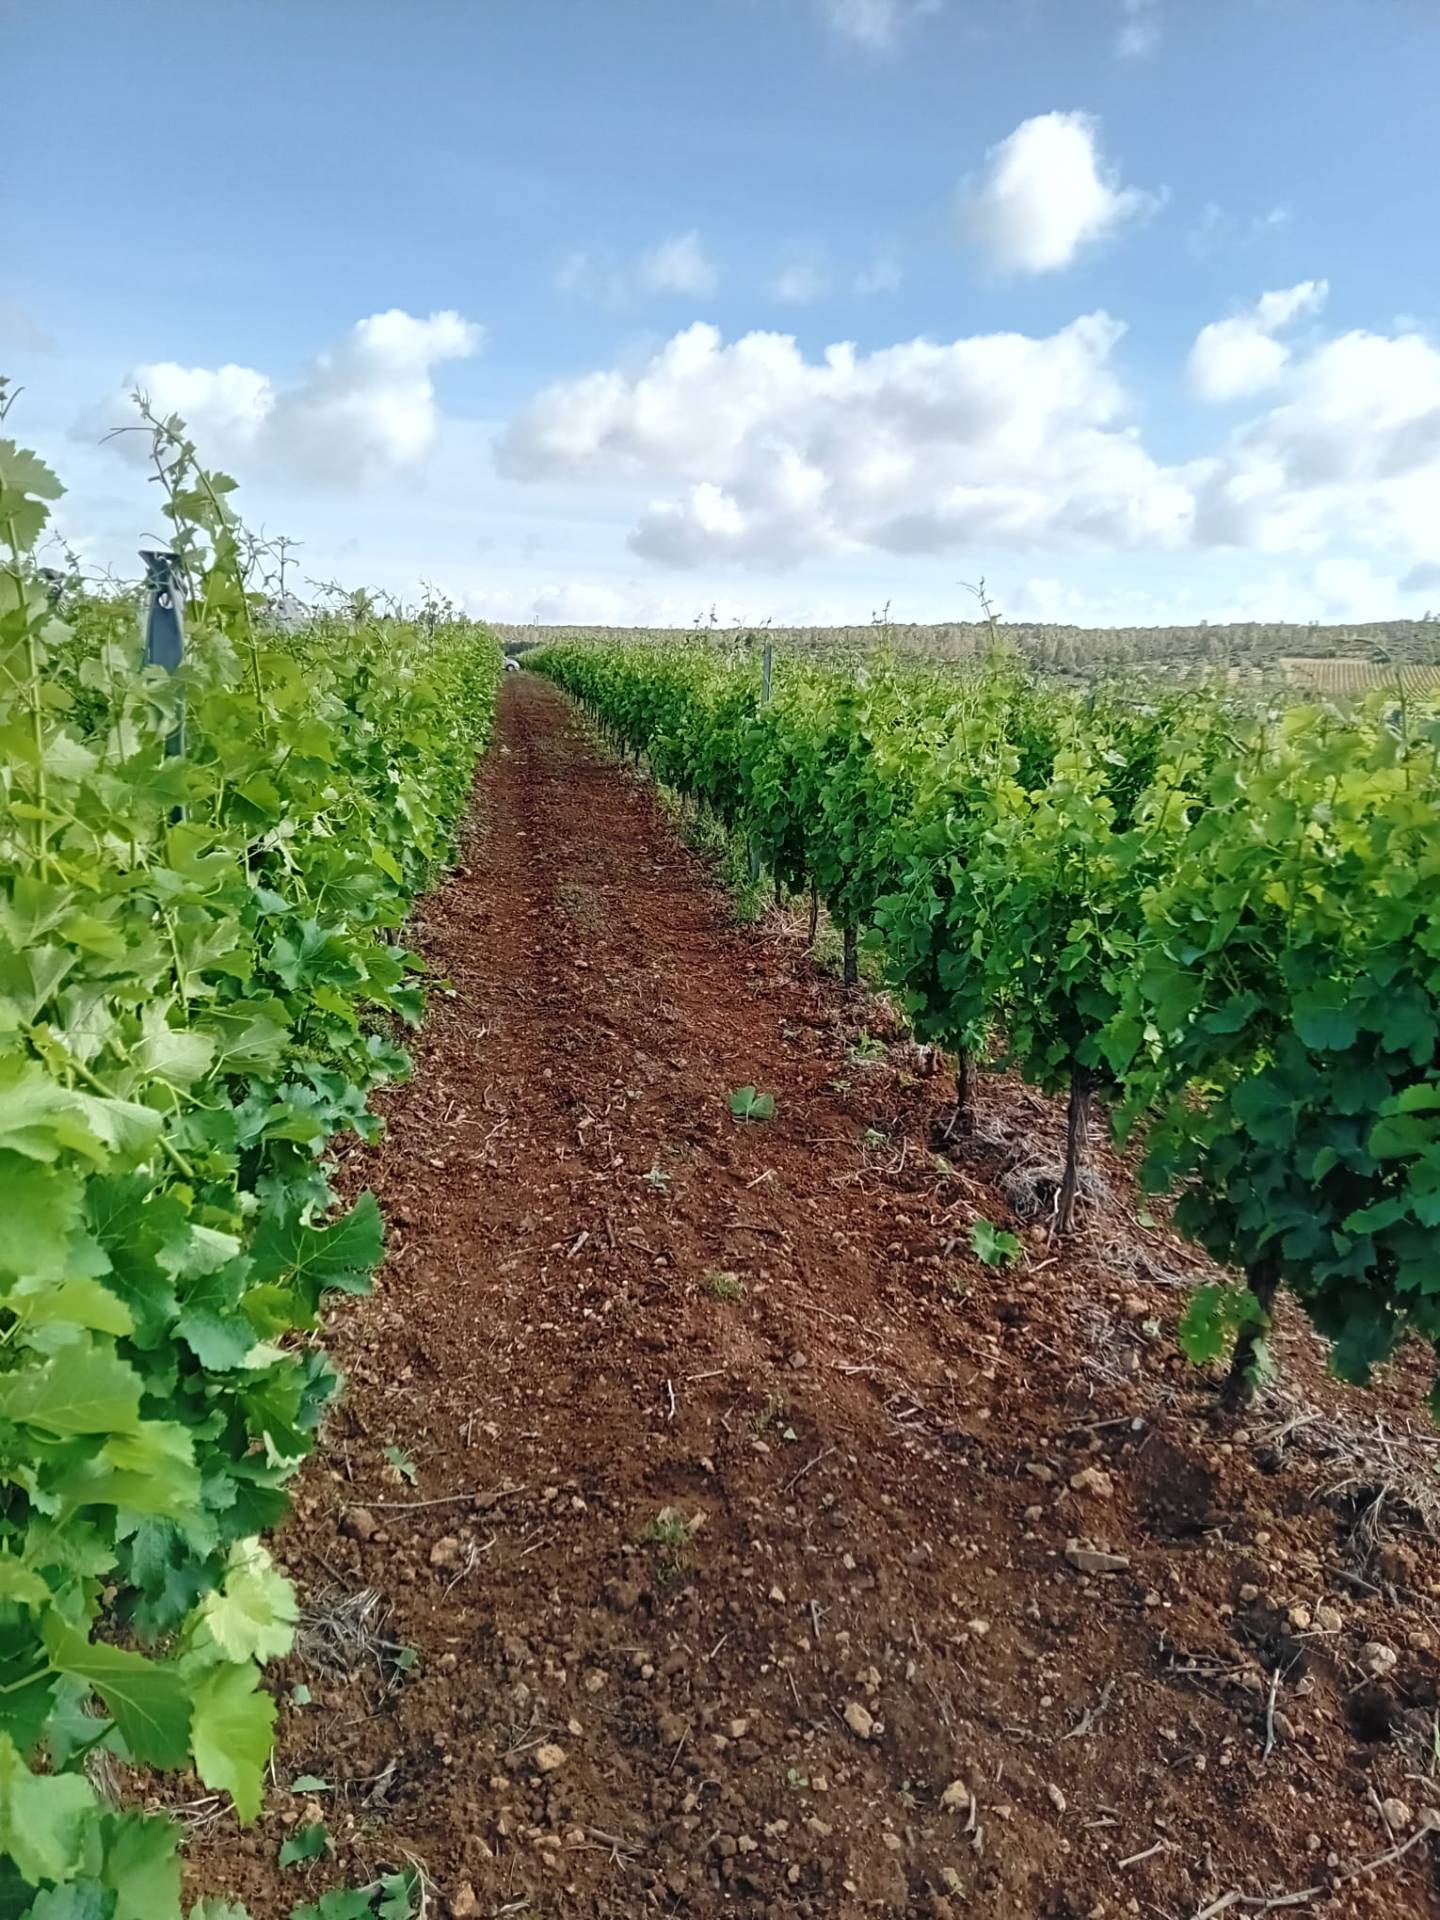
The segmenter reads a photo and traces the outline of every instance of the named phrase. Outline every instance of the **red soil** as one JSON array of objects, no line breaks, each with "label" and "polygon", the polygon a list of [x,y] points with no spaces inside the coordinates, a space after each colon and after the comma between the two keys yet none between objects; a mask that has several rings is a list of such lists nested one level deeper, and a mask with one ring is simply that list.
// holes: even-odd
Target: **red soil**
[{"label": "red soil", "polygon": [[[413,1858],[433,1881],[431,1913],[602,1916],[1156,1916],[1182,1920],[1321,1887],[1303,1909],[1395,1919],[1440,1913],[1432,1835],[1372,1871],[1353,1871],[1411,1839],[1440,1798],[1435,1738],[1438,1558],[1417,1510],[1436,1461],[1428,1431],[1390,1396],[1345,1395],[1327,1385],[1300,1330],[1287,1331],[1289,1394],[1228,1429],[1170,1335],[1200,1261],[1138,1203],[1124,1169],[1097,1144],[1081,1233],[1062,1248],[1014,1211],[1051,1177],[1061,1118],[1008,1080],[982,1086],[976,1132],[937,1157],[931,1134],[945,1094],[873,999],[843,992],[774,927],[744,930],[641,783],[603,759],[561,694],[523,674],[507,680],[462,867],[428,904],[419,944],[451,992],[435,991],[413,1082],[387,1098],[388,1142],[361,1163],[390,1220],[390,1251],[376,1297],[337,1313],[332,1340],[350,1384],[279,1547],[315,1620],[280,1683],[308,1683],[311,1704],[283,1708],[276,1781],[322,1775],[330,1793],[275,1792],[256,1830],[216,1820],[190,1846],[191,1886],[246,1896],[259,1920]],[[332,1857],[281,1874],[273,1863],[287,1828],[315,1816],[328,1822]],[[983,1267],[969,1245],[980,1216],[1022,1235],[1012,1271]],[[777,1097],[773,1122],[735,1121],[727,1094],[749,1083]],[[326,1668],[324,1621],[366,1627]],[[1117,1555],[1117,1571],[1081,1571],[1066,1543]],[[415,1486],[385,1455],[414,1459]]]}]

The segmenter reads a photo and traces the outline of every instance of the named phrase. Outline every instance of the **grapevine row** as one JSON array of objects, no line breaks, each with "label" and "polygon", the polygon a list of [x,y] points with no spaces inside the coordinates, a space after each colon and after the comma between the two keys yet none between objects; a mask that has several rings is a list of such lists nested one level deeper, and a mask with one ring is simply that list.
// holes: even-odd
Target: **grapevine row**
[{"label": "grapevine row", "polygon": [[1107,1103],[1122,1141],[1140,1130],[1146,1186],[1177,1190],[1176,1223],[1244,1280],[1197,1294],[1184,1333],[1193,1358],[1216,1358],[1233,1343],[1229,1392],[1237,1398],[1255,1384],[1277,1288],[1288,1287],[1328,1342],[1338,1374],[1360,1383],[1408,1337],[1440,1345],[1440,718],[1375,699],[1360,708],[1249,705],[1218,693],[1139,699],[1133,690],[1054,691],[1001,658],[968,675],[872,663],[858,670],[784,657],[766,702],[754,650],[572,644],[527,657],[591,709],[624,748],[647,755],[657,777],[707,804],[750,842],[785,887],[814,886],[845,935],[848,968],[863,935],[922,1038],[958,1055],[962,1106],[971,1057],[1000,1057],[1045,1091],[1068,1094],[1070,1144],[1057,1224],[1069,1228],[1090,1101]]},{"label": "grapevine row", "polygon": [[257,1813],[275,1715],[261,1666],[291,1646],[295,1597],[259,1540],[287,1511],[287,1483],[309,1452],[337,1379],[319,1338],[326,1297],[366,1290],[382,1241],[374,1197],[337,1208],[326,1155],[336,1135],[376,1136],[368,1095],[407,1066],[395,1034],[421,1016],[418,963],[397,940],[412,900],[445,861],[492,710],[499,660],[494,642],[467,623],[318,617],[290,636],[268,628],[223,477],[202,471],[178,421],[153,422],[154,453],[181,568],[190,580],[185,663],[174,676],[143,664],[134,602],[60,599],[33,554],[59,483],[34,456],[0,440],[0,1508],[0,1913],[13,1920],[180,1920],[177,1827],[166,1817],[112,1804],[93,1784],[95,1756],[196,1773],[248,1819]]}]

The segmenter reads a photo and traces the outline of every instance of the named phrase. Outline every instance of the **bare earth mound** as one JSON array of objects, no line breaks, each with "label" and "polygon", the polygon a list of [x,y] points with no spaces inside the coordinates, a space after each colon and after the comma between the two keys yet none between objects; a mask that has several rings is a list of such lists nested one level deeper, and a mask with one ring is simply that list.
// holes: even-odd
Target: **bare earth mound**
[{"label": "bare earth mound", "polygon": [[[309,1610],[301,1647],[280,1678],[311,1698],[284,1708],[269,1811],[250,1833],[202,1816],[190,1854],[193,1889],[243,1893],[260,1919],[413,1858],[431,1879],[432,1912],[465,1915],[1103,1916],[1247,1913],[1311,1889],[1301,1910],[1401,1918],[1440,1913],[1428,1808],[1440,1808],[1434,1445],[1421,1423],[1423,1381],[1369,1398],[1330,1389],[1303,1334],[1287,1329],[1284,1390],[1228,1430],[1170,1336],[1200,1262],[1138,1203],[1122,1166],[1098,1150],[1083,1233],[1062,1249],[1045,1232],[1060,1123],[1047,1104],[1006,1081],[984,1087],[976,1133],[937,1154],[932,1138],[946,1090],[903,1043],[875,1044],[881,1010],[840,990],[772,929],[742,931],[640,783],[604,761],[559,693],[525,674],[507,680],[463,866],[429,905],[421,945],[454,994],[435,993],[412,1084],[388,1099],[389,1141],[354,1172],[378,1190],[391,1227],[380,1291],[338,1316],[334,1344],[351,1383],[280,1547]],[[1021,1233],[1023,1256],[1010,1272],[983,1267],[969,1247],[979,1217]],[[273,1863],[286,1832],[325,1819],[334,1854],[283,1874]],[[744,1084],[776,1095],[773,1122],[733,1120],[727,1096]],[[330,1791],[285,1791],[310,1774]]]}]

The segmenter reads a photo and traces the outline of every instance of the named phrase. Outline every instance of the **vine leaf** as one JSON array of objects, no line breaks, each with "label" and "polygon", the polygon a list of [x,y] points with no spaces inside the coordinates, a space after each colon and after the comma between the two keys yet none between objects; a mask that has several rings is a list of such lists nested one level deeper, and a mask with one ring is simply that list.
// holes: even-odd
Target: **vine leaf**
[{"label": "vine leaf", "polygon": [[266,1765],[270,1752],[275,1714],[274,1700],[258,1689],[258,1674],[253,1664],[219,1666],[208,1673],[194,1692],[192,1744],[197,1773],[207,1787],[229,1793],[241,1821],[248,1824],[259,1814]]},{"label": "vine leaf", "polygon": [[92,1640],[66,1624],[52,1611],[45,1621],[44,1639],[52,1664],[59,1673],[85,1681],[103,1701],[135,1761],[174,1769],[184,1765],[189,1753],[191,1708],[187,1689],[177,1669],[140,1654]]}]

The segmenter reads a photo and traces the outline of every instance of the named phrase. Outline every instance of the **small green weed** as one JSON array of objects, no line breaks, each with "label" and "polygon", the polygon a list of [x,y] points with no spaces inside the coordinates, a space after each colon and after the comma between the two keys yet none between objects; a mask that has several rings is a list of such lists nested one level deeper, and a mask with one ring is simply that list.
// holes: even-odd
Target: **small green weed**
[{"label": "small green weed", "polygon": [[775,1096],[771,1093],[758,1091],[752,1084],[733,1090],[729,1096],[729,1109],[732,1115],[740,1120],[761,1122],[773,1119],[776,1108]]},{"label": "small green weed", "polygon": [[689,1566],[689,1556],[694,1534],[694,1524],[675,1508],[665,1507],[645,1526],[641,1539],[656,1549],[656,1577],[663,1584],[674,1583],[683,1578]]},{"label": "small green weed", "polygon": [[999,1228],[987,1219],[979,1218],[972,1224],[970,1237],[972,1249],[986,1265],[1006,1267],[1019,1255],[1020,1243],[1015,1234]]},{"label": "small green weed", "polygon": [[328,1832],[324,1822],[314,1822],[297,1827],[281,1844],[278,1854],[278,1866],[283,1869],[292,1865],[320,1857],[327,1849]]},{"label": "small green weed", "polygon": [[783,1396],[775,1392],[770,1392],[762,1409],[755,1415],[753,1425],[758,1436],[765,1434],[786,1412],[787,1404]]},{"label": "small green weed", "polygon": [[871,1035],[867,1030],[863,1030],[847,1048],[848,1059],[857,1064],[873,1064],[883,1061],[886,1057],[887,1050],[884,1042],[876,1036]]}]

